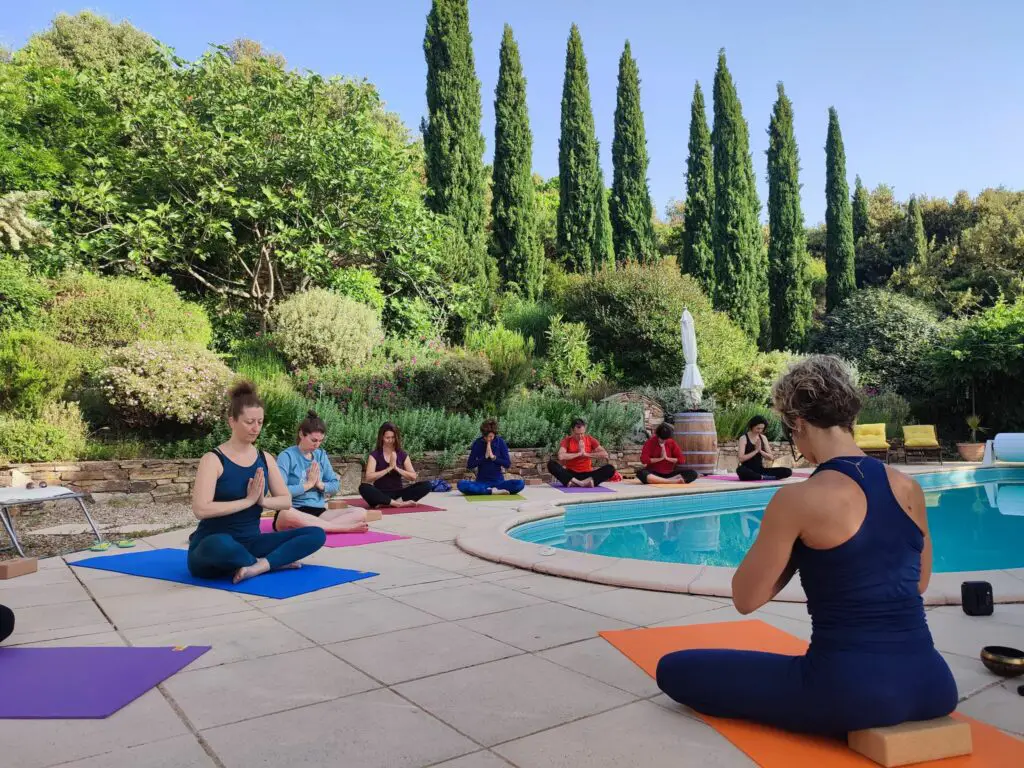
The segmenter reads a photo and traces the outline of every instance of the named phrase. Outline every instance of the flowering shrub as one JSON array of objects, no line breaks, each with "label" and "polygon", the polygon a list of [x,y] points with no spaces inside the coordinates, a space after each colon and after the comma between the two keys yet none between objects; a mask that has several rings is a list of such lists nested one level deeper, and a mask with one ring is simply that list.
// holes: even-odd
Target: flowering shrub
[{"label": "flowering shrub", "polygon": [[377,314],[371,307],[325,289],[314,289],[294,296],[278,305],[274,315],[275,325],[274,344],[294,369],[322,366],[358,366],[368,359],[376,346],[384,339]]},{"label": "flowering shrub", "polygon": [[77,403],[63,402],[44,405],[38,419],[32,419],[0,415],[0,460],[15,462],[56,461],[76,459],[82,455],[86,447],[87,428]]},{"label": "flowering shrub", "polygon": [[182,427],[209,427],[223,416],[225,392],[233,377],[232,371],[213,353],[200,347],[161,342],[140,342],[111,353],[100,377],[100,388],[107,402],[120,422],[131,427],[177,426]]}]

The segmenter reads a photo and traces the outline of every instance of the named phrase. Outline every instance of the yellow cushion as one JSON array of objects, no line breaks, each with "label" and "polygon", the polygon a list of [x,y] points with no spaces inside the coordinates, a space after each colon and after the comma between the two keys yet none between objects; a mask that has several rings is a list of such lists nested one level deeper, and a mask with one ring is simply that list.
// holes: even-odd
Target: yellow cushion
[{"label": "yellow cushion", "polygon": [[854,435],[857,446],[862,449],[876,450],[880,450],[889,448],[889,444],[886,439],[886,430],[884,422],[876,424],[859,424],[854,426]]},{"label": "yellow cushion", "polygon": [[903,430],[905,442],[905,446],[909,448],[935,448],[939,447],[934,426],[932,425],[916,425],[912,426],[904,426]]}]

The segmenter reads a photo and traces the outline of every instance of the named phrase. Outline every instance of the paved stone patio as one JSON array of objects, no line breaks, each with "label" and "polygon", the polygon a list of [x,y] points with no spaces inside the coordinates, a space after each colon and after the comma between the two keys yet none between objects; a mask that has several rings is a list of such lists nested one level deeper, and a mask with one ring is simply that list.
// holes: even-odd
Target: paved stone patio
[{"label": "paved stone patio", "polygon": [[[513,765],[521,768],[643,766],[750,766],[754,764],[712,729],[659,693],[652,680],[596,635],[599,630],[740,620],[729,599],[642,591],[547,576],[477,559],[457,549],[452,541],[463,528],[492,525],[516,512],[514,503],[467,503],[455,496],[433,494],[426,502],[448,508],[444,512],[389,516],[372,527],[413,537],[407,540],[317,552],[309,562],[380,572],[377,577],[282,601],[191,587],[66,565],[92,552],[41,561],[39,573],[0,583],[0,601],[17,610],[17,631],[6,645],[139,645],[210,644],[214,648],[183,671],[106,720],[0,721],[1,764],[15,768],[299,768],[306,766],[492,768]],[[957,605],[929,609],[930,627],[959,684],[962,712],[1024,737],[1024,699],[1015,692],[1022,680],[1004,681],[985,670],[976,655],[987,644],[1024,646],[1024,604],[997,605],[994,617],[968,618]],[[803,603],[771,603],[753,616],[798,636],[809,637],[810,625]],[[137,547],[185,547],[188,529],[146,538]],[[532,501],[562,496],[550,488],[528,488]]]}]

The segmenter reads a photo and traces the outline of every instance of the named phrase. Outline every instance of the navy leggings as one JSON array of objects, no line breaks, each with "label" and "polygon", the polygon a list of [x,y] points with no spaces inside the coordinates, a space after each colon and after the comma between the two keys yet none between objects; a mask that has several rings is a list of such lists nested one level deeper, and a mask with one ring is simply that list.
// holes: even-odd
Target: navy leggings
[{"label": "navy leggings", "polygon": [[240,568],[252,565],[260,558],[266,558],[273,570],[302,559],[318,550],[324,545],[326,537],[325,531],[318,527],[308,527],[281,532],[262,534],[249,539],[239,540],[226,533],[210,534],[189,548],[187,564],[191,574],[198,578],[219,578],[232,575]]},{"label": "navy leggings", "polygon": [[848,731],[887,726],[913,720],[926,720],[945,716],[955,709],[958,697],[955,681],[940,654],[932,648],[912,653],[871,653],[852,651],[810,652],[802,657],[750,651],[708,649],[679,651],[665,655],[659,662],[656,675],[660,689],[677,702],[710,716],[748,720],[792,731],[844,737]]},{"label": "navy leggings", "polygon": [[500,481],[484,482],[463,479],[459,481],[457,485],[458,491],[466,496],[489,495],[492,488],[506,491],[510,494],[518,494],[525,488],[525,482],[521,479],[509,479]]}]

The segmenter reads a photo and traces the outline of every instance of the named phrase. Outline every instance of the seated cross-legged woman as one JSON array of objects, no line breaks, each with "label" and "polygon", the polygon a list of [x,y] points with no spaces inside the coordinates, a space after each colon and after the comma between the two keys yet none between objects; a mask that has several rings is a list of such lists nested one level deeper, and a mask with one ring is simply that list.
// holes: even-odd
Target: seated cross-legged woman
[{"label": "seated cross-legged woman", "polygon": [[503,471],[511,466],[511,460],[507,444],[498,434],[498,425],[495,419],[487,419],[481,426],[481,437],[477,438],[472,445],[467,462],[467,469],[476,470],[476,480],[460,480],[457,487],[462,494],[472,496],[494,494],[502,495],[517,494],[525,488],[525,482],[521,479],[505,479]]},{"label": "seated cross-legged woman", "polygon": [[683,484],[692,482],[697,479],[699,473],[681,466],[686,461],[683,453],[673,438],[673,429],[668,423],[662,423],[656,429],[654,435],[645,442],[641,454],[641,461],[644,466],[635,473],[642,484]]},{"label": "seated cross-legged woman", "polygon": [[[375,450],[369,455],[365,469],[364,481],[359,488],[359,494],[371,509],[383,507],[401,507],[414,506],[432,490],[432,484],[427,481],[416,482],[418,476],[407,453],[402,450],[400,432],[394,424],[384,423],[379,429]],[[409,480],[411,485],[403,485],[403,480]]]},{"label": "seated cross-legged woman", "polygon": [[586,434],[587,425],[583,419],[578,418],[573,421],[571,434],[561,441],[556,461],[552,458],[547,465],[548,470],[564,487],[594,487],[611,480],[617,470],[610,462],[594,470],[592,457],[608,459],[608,454],[596,438]]},{"label": "seated cross-legged woman", "polygon": [[793,656],[751,651],[713,649],[676,651],[659,659],[657,684],[669,697],[706,715],[748,720],[798,732],[842,736],[851,731],[943,717],[955,709],[958,699],[957,686],[946,662],[934,646],[922,600],[932,572],[932,546],[923,491],[916,481],[859,450],[852,436],[861,396],[845,363],[832,356],[812,356],[794,365],[774,386],[773,400],[799,451],[818,468],[807,482],[780,487],[765,510],[758,534],[732,579],[733,602],[739,613],[750,614],[774,598],[798,571],[812,622],[811,642],[804,656]]},{"label": "seated cross-legged woman", "polygon": [[738,447],[738,455],[739,465],[737,469],[738,478],[743,481],[772,480],[780,480],[788,478],[792,475],[792,470],[785,467],[764,467],[764,460],[773,461],[774,457],[771,451],[769,443],[764,433],[768,422],[764,417],[759,415],[751,418],[748,424],[745,434],[740,437]]},{"label": "seated cross-legged woman", "polygon": [[321,527],[328,533],[358,533],[367,531],[366,511],[358,508],[327,509],[327,497],[338,493],[340,482],[333,469],[326,451],[320,447],[326,435],[326,423],[313,411],[309,411],[305,420],[299,425],[297,443],[278,454],[277,463],[291,495],[292,506],[275,514],[273,528],[278,531],[307,527]]},{"label": "seated cross-legged woman", "polygon": [[235,583],[276,569],[299,566],[299,561],[321,548],[325,542],[325,532],[319,528],[306,528],[267,534],[260,534],[259,523],[263,509],[282,510],[291,507],[291,498],[274,458],[254,446],[264,422],[264,407],[251,383],[242,382],[231,388],[228,422],[232,437],[200,459],[192,496],[192,510],[200,522],[189,540],[187,566],[193,577],[210,579],[230,577]]}]

